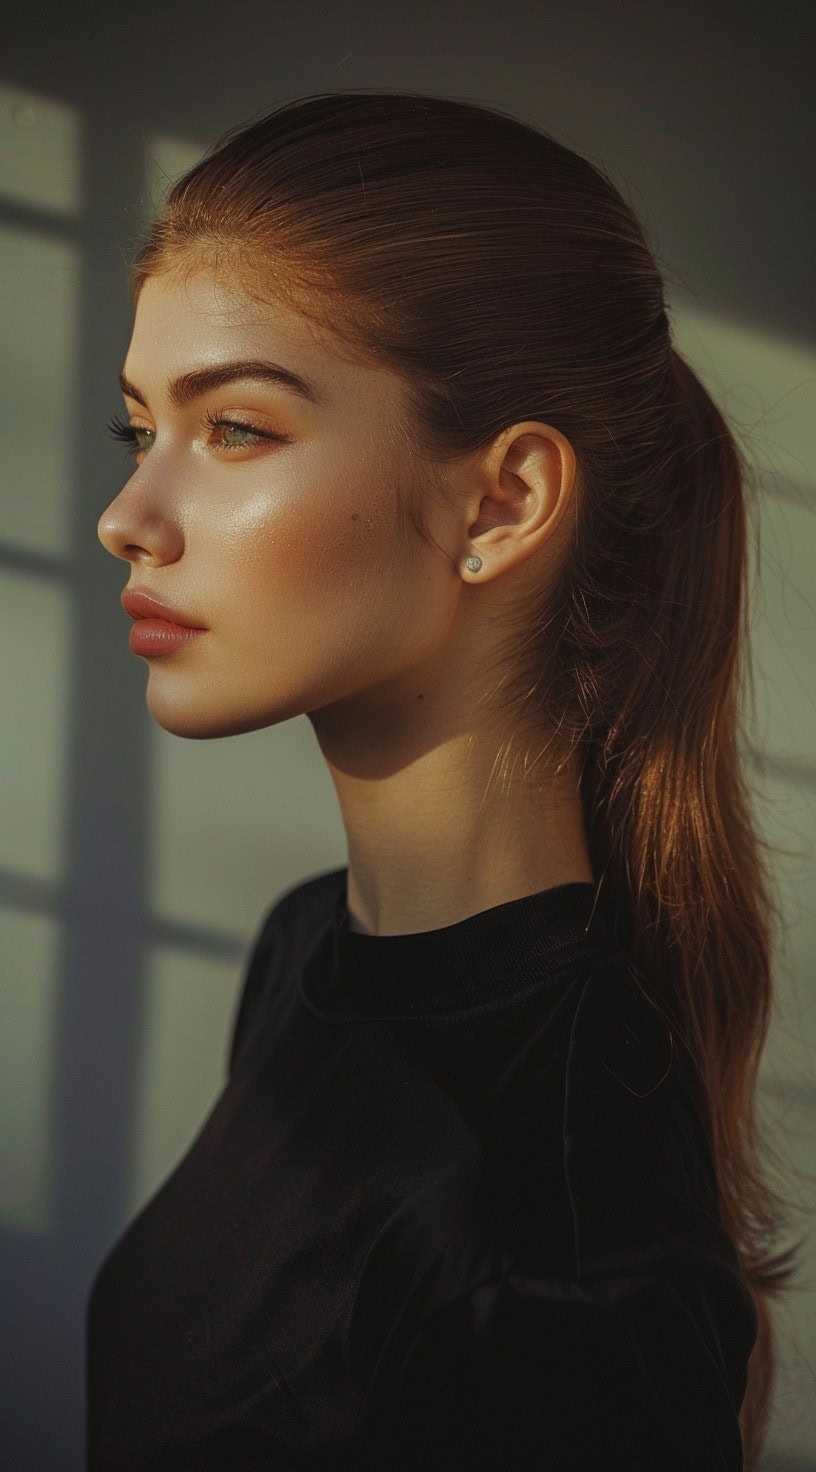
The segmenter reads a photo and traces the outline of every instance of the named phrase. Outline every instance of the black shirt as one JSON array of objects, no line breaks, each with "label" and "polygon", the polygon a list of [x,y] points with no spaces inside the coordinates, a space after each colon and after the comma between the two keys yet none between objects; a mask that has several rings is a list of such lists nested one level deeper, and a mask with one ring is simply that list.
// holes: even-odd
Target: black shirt
[{"label": "black shirt", "polygon": [[717,1208],[716,1184],[695,1073],[662,1018],[637,989],[592,883],[569,883],[493,907],[453,925],[419,934],[371,936],[348,930],[346,868],[319,875],[287,892],[267,913],[253,945],[232,1032],[228,1080],[184,1157],[109,1251],[91,1286],[87,1328],[87,1417],[89,1472],[281,1472],[304,1467],[370,1472],[599,1472],[739,1472],[743,1464],[738,1418],[758,1318]]}]

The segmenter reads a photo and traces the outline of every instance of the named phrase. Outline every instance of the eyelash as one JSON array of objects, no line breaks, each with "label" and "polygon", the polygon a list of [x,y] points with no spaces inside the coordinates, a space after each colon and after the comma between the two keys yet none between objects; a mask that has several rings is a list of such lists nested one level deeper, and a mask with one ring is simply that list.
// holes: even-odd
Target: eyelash
[{"label": "eyelash", "polygon": [[[203,418],[202,423],[211,428],[227,427],[246,432],[254,440],[264,442],[275,441],[283,443],[288,441],[286,436],[258,430],[255,426],[213,415],[208,412]],[[128,455],[135,455],[143,452],[144,448],[138,444],[138,435],[153,432],[143,427],[136,427],[124,424],[118,416],[114,416],[107,424],[108,432],[116,439],[126,444]],[[251,448],[252,444],[231,445],[222,443],[220,448],[229,453]]]}]

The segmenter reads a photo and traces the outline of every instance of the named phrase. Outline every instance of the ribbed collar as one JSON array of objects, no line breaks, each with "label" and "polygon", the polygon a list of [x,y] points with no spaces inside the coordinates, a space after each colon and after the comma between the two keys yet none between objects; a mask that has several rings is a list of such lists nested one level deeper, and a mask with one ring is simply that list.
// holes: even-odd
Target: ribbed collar
[{"label": "ribbed collar", "polygon": [[301,973],[300,993],[310,1010],[325,1020],[341,1021],[431,1017],[454,1013],[458,1015],[505,1005],[557,980],[577,966],[606,960],[617,951],[613,922],[594,884],[587,882],[568,883],[500,904],[444,927],[418,933],[372,936],[350,930],[347,906],[347,867],[338,872],[327,925],[322,929]]}]

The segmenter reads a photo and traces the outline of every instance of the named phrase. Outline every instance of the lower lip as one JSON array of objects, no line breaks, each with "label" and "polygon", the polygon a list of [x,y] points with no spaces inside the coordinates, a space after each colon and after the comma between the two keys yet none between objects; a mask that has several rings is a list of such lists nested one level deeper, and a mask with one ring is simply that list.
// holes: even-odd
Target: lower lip
[{"label": "lower lip", "polygon": [[136,654],[152,657],[164,655],[172,652],[207,630],[178,625],[164,620],[143,618],[134,622],[129,633],[129,648]]}]

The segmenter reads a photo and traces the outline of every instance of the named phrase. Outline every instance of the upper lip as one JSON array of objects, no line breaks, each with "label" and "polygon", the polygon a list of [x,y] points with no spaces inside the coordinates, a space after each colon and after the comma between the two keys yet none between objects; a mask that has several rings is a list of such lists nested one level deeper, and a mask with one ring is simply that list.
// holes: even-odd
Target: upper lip
[{"label": "upper lip", "polygon": [[134,619],[148,618],[159,618],[185,627],[204,628],[191,618],[162,602],[148,592],[126,589],[121,593],[121,602],[124,609]]}]

